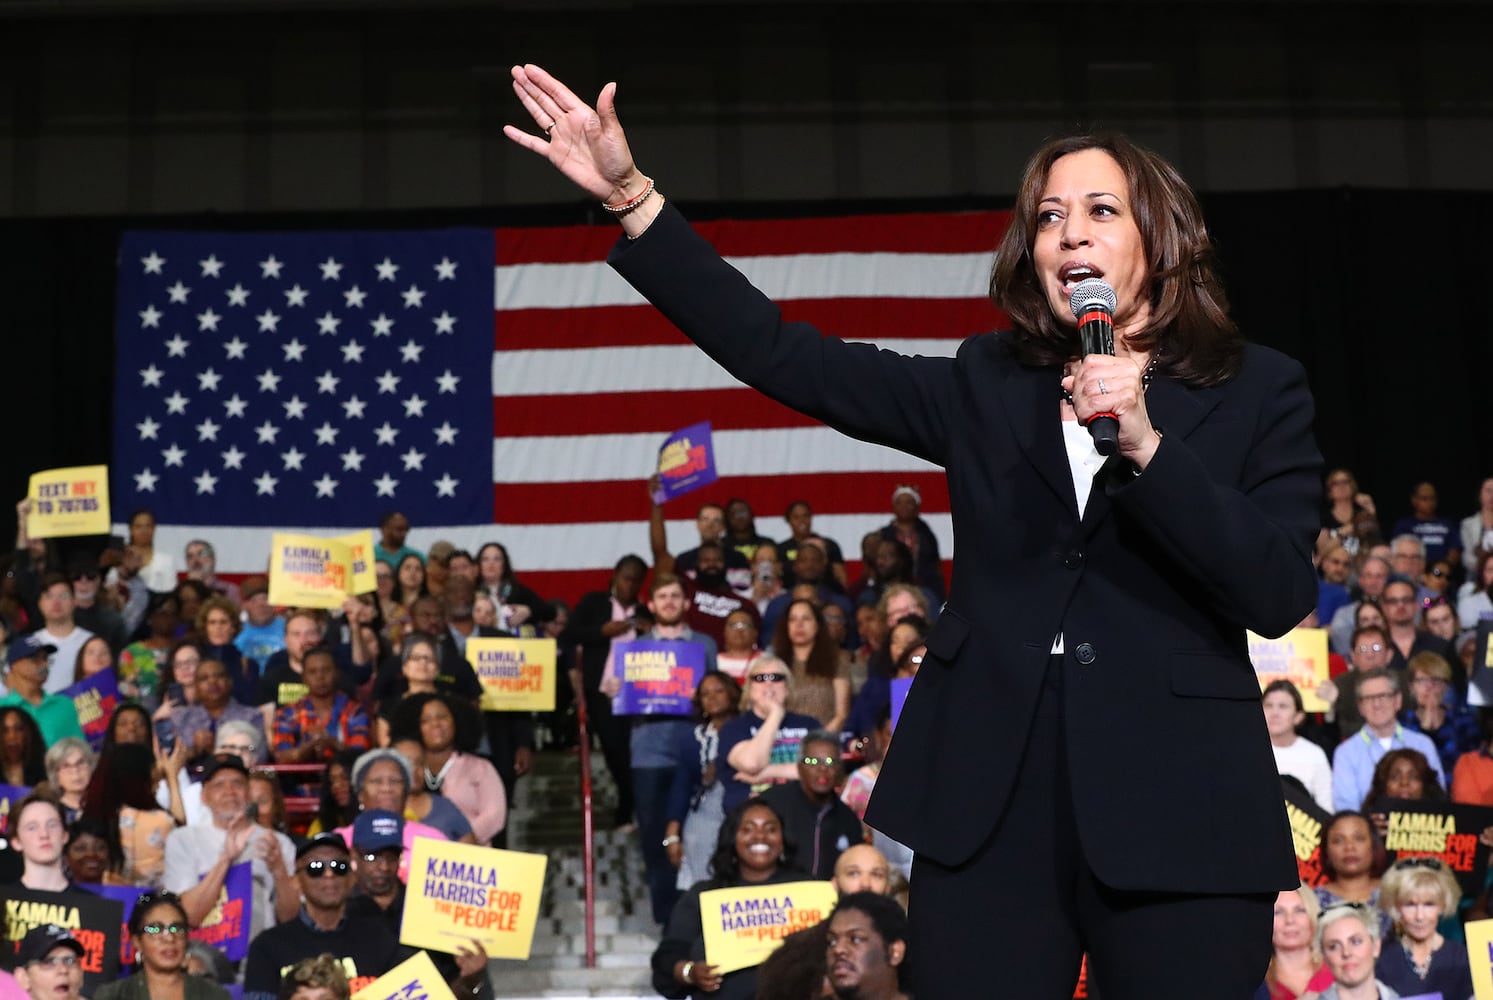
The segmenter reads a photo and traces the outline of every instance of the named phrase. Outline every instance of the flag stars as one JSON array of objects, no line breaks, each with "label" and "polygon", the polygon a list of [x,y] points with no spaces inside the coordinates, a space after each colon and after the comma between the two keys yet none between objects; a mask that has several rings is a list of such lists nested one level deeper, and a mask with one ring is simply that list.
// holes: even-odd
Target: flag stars
[{"label": "flag stars", "polygon": [[304,415],[308,404],[300,399],[298,395],[294,395],[288,400],[283,402],[282,405],[284,407],[286,419],[304,419]]},{"label": "flag stars", "polygon": [[424,348],[412,339],[400,347],[402,359],[405,363],[419,363]]},{"label": "flag stars", "polygon": [[367,293],[361,290],[358,286],[354,285],[342,293],[348,308],[362,308],[367,297]]},{"label": "flag stars", "polygon": [[391,446],[395,445],[399,429],[394,427],[386,420],[381,426],[375,429],[376,441],[376,445],[386,445]]},{"label": "flag stars", "polygon": [[394,321],[381,312],[377,318],[370,322],[375,337],[386,336],[391,336]]},{"label": "flag stars", "polygon": [[366,456],[354,447],[340,455],[344,471],[361,471],[361,467]]},{"label": "flag stars", "polygon": [[318,327],[319,335],[337,335],[337,329],[341,322],[341,320],[333,315],[329,310],[322,316],[316,320]]},{"label": "flag stars", "polygon": [[453,262],[447,257],[443,256],[442,260],[434,266],[437,276],[437,281],[452,280],[456,280],[456,271],[458,266],[458,262]]},{"label": "flag stars", "polygon": [[317,377],[318,393],[332,394],[335,395],[337,387],[341,380],[329,369],[325,371],[322,375]]},{"label": "flag stars", "polygon": [[161,424],[147,416],[144,420],[135,425],[139,436],[142,440],[147,439],[153,440],[157,439],[158,434]]},{"label": "flag stars", "polygon": [[227,418],[241,418],[245,416],[247,405],[247,401],[243,400],[236,392],[230,399],[224,401],[225,410]]},{"label": "flag stars", "polygon": [[341,347],[343,358],[345,363],[361,363],[365,348],[354,339]]},{"label": "flag stars", "polygon": [[454,497],[456,487],[459,483],[459,480],[452,478],[449,473],[443,473],[442,477],[434,482],[438,497]]},{"label": "flag stars", "polygon": [[289,451],[281,453],[281,458],[285,469],[288,471],[292,470],[299,471],[303,471],[303,462],[307,455],[293,446]]},{"label": "flag stars", "polygon": [[149,467],[134,475],[137,492],[154,492],[156,483],[158,482],[160,477],[152,472]]},{"label": "flag stars", "polygon": [[152,364],[146,369],[138,371],[142,378],[142,387],[149,388],[161,388],[161,379],[165,373]]},{"label": "flag stars", "polygon": [[199,326],[199,331],[217,331],[219,322],[222,318],[221,315],[216,313],[210,307],[203,312],[196,315]]},{"label": "flag stars", "polygon": [[413,284],[401,294],[404,301],[405,308],[417,308],[423,306],[423,300],[426,293]]},{"label": "flag stars", "polygon": [[331,446],[335,446],[337,436],[339,432],[339,428],[335,427],[329,421],[324,423],[314,431],[318,445]]},{"label": "flag stars", "polygon": [[199,383],[199,390],[205,392],[216,391],[222,378],[214,369],[210,367],[204,371],[197,374],[197,378]]},{"label": "flag stars", "polygon": [[307,346],[301,343],[297,338],[293,338],[291,341],[281,345],[285,362],[297,362],[301,361],[306,350]]},{"label": "flag stars", "polygon": [[138,313],[142,324],[142,328],[159,328],[159,322],[163,314],[158,310],[152,304]]},{"label": "flag stars", "polygon": [[197,494],[214,494],[218,478],[205,469],[199,476],[195,477],[194,481],[197,487]]},{"label": "flag stars", "polygon": [[143,266],[143,273],[148,274],[164,274],[163,269],[167,259],[160,257],[153,249],[147,257],[140,258],[140,261]]},{"label": "flag stars", "polygon": [[460,377],[453,374],[450,369],[446,369],[443,374],[437,377],[436,380],[438,387],[438,394],[442,394],[447,393],[456,394],[458,385],[460,381]]},{"label": "flag stars", "polygon": [[417,394],[413,394],[401,402],[404,407],[406,417],[414,418],[423,416],[427,402]]},{"label": "flag stars", "polygon": [[189,399],[185,397],[178,390],[173,392],[171,396],[166,397],[164,401],[166,405],[168,414],[181,415],[185,414]]},{"label": "flag stars", "polygon": [[384,496],[393,497],[398,484],[398,480],[394,479],[386,472],[372,484],[376,487],[376,496]]},{"label": "flag stars", "polygon": [[287,300],[287,307],[304,307],[308,291],[303,289],[298,283],[283,292]]},{"label": "flag stars", "polygon": [[172,285],[167,288],[168,297],[170,302],[176,304],[183,304],[187,302],[191,289],[183,284],[179,279]]},{"label": "flag stars", "polygon": [[314,481],[314,485],[316,489],[316,497],[321,498],[323,497],[330,498],[334,497],[336,488],[340,483],[336,480],[332,479],[328,473],[324,473],[322,477]]},{"label": "flag stars", "polygon": [[173,442],[167,449],[163,449],[161,452],[165,466],[170,467],[182,467],[186,452]]},{"label": "flag stars", "polygon": [[228,360],[241,360],[246,357],[247,343],[236,336],[223,345],[227,354]]},{"label": "flag stars", "polygon": [[263,279],[280,278],[283,266],[283,262],[279,261],[272,253],[267,259],[260,261],[258,265],[261,270],[261,276]]},{"label": "flag stars", "polygon": [[267,471],[258,477],[254,481],[256,488],[256,495],[263,496],[273,496],[275,492],[275,488],[278,484],[279,480]]},{"label": "flag stars", "polygon": [[218,432],[222,427],[209,418],[205,418],[203,422],[196,425],[199,441],[216,441]]},{"label": "flag stars", "polygon": [[264,372],[257,376],[260,391],[273,393],[278,391],[278,384],[283,379],[272,371],[274,370],[267,368]]},{"label": "flag stars", "polygon": [[343,268],[342,264],[336,261],[333,257],[329,256],[326,260],[318,265],[322,274],[322,280],[340,280],[340,275]]},{"label": "flag stars", "polygon": [[392,262],[390,258],[386,256],[382,262],[376,265],[377,276],[377,280],[384,281],[394,282],[400,266]]},{"label": "flag stars", "polygon": [[276,441],[276,437],[280,429],[266,420],[264,423],[255,428],[258,444],[269,444],[273,445]]},{"label": "flag stars", "polygon": [[393,394],[397,392],[397,387],[401,377],[395,375],[391,370],[386,370],[382,375],[377,377],[378,392],[381,394]]},{"label": "flag stars", "polygon": [[250,291],[244,288],[241,283],[237,283],[234,287],[226,291],[229,307],[246,307]]},{"label": "flag stars", "polygon": [[276,332],[280,317],[271,310],[267,308],[264,312],[255,317],[258,324],[258,332]]},{"label": "flag stars", "polygon": [[443,310],[441,314],[433,319],[436,335],[454,333],[454,327],[458,318],[452,316],[447,312]]},{"label": "flag stars", "polygon": [[248,456],[234,445],[220,455],[225,469],[230,469],[241,470],[244,458]]},{"label": "flag stars", "polygon": [[449,421],[445,421],[440,427],[434,428],[434,432],[437,440],[437,445],[455,445],[458,432],[458,428],[452,426]]},{"label": "flag stars", "polygon": [[174,334],[172,338],[164,343],[168,353],[168,357],[185,357],[186,352],[189,342],[182,338],[179,333]]},{"label": "flag stars", "polygon": [[214,254],[210,254],[208,258],[198,261],[201,271],[201,277],[211,277],[216,278],[220,276],[224,263],[218,260]]},{"label": "flag stars", "polygon": [[340,405],[344,408],[345,414],[347,419],[361,419],[364,415],[367,404],[354,395]]},{"label": "flag stars", "polygon": [[412,447],[409,450],[400,456],[405,471],[422,470],[425,453],[419,451]]}]

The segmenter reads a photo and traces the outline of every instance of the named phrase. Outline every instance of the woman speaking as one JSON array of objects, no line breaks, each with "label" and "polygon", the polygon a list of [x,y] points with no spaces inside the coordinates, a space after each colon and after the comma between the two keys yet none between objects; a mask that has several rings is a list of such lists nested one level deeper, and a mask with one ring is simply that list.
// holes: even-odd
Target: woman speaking
[{"label": "woman speaking", "polygon": [[[634,163],[607,84],[593,109],[538,66],[514,67],[514,88],[539,133],[505,127],[510,139],[547,160],[619,218],[623,231],[609,263],[693,341],[742,382],[851,436],[898,448],[946,468],[957,554],[948,604],[925,639],[928,646],[865,817],[869,825],[915,850],[910,906],[913,991],[921,1000],[966,996],[976,982],[993,996],[1070,998],[1083,952],[1105,1000],[1209,997],[1249,998],[1262,980],[1271,954],[1273,901],[1299,882],[1244,630],[1278,637],[1300,622],[1318,598],[1310,551],[1318,528],[1320,460],[1312,435],[1312,403],[1302,367],[1277,353],[1244,343],[1230,319],[1195,196],[1171,166],[1119,136],[1059,139],[1037,150],[1023,174],[1010,226],[997,248],[989,291],[1013,329],[967,338],[954,358],[908,357],[841,340],[792,322],[712,250]],[[1082,280],[1098,278],[1113,290],[1114,354],[1083,354],[1069,295]],[[1117,419],[1117,453],[1098,454],[1086,421],[1103,412]]]}]

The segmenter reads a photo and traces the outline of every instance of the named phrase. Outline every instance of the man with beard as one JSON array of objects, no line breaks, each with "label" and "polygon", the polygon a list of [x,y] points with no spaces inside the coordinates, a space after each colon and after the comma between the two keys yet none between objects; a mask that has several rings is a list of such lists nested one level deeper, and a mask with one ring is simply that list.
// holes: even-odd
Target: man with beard
[{"label": "man with beard", "polygon": [[832,879],[835,873],[835,864],[841,853],[865,839],[864,827],[856,814],[838,798],[836,789],[841,773],[839,741],[836,734],[820,729],[807,734],[801,744],[801,755],[798,764],[799,782],[773,786],[760,796],[776,809],[783,820],[785,837],[796,846],[796,865],[815,879]]},{"label": "man with beard", "polygon": [[[356,893],[347,900],[346,912],[349,919],[371,919],[382,921],[396,938],[400,932],[406,888],[398,876],[403,847],[403,818],[388,810],[369,810],[359,814],[353,825],[352,846]],[[480,942],[472,938],[471,949],[458,952],[455,956],[442,952],[428,952],[437,969],[458,996],[490,997],[493,990],[486,974],[488,957]]]},{"label": "man with beard", "polygon": [[906,960],[907,920],[902,908],[888,897],[872,892],[858,892],[841,898],[831,914],[826,942],[826,957],[831,985],[838,1000],[907,1000],[908,995],[900,989],[900,970]]},{"label": "man with beard", "polygon": [[[725,543],[726,527],[726,510],[716,503],[704,503],[698,508],[696,523],[701,545],[710,542],[721,543],[724,551],[726,580],[731,589],[743,597],[750,597],[752,582],[750,556],[744,555],[732,546]],[[693,580],[698,576],[700,547],[689,549],[674,556],[669,553],[662,503],[657,502],[660,486],[656,475],[649,481],[650,507],[650,544],[655,570],[675,574],[685,579]],[[771,544],[770,540],[764,539],[763,544]]]},{"label": "man with beard", "polygon": [[[668,818],[669,792],[678,761],[679,748],[690,732],[691,717],[653,714],[633,716],[630,746],[632,786],[655,922],[666,926],[677,898],[676,873],[668,858],[664,839]],[[689,603],[683,582],[672,573],[654,572],[648,608],[655,620],[652,629],[637,638],[648,641],[691,643],[704,647],[704,672],[715,672],[718,647],[710,636],[694,631],[685,620]],[[613,663],[614,669],[602,680],[601,691],[610,697],[621,691],[620,666]]]},{"label": "man with beard", "polygon": [[697,570],[693,580],[683,580],[688,604],[687,621],[693,630],[710,636],[718,646],[724,645],[726,620],[734,611],[740,610],[749,614],[755,627],[761,630],[761,617],[754,601],[743,597],[728,585],[726,574],[726,558],[728,549],[720,541],[703,541],[698,549]]}]

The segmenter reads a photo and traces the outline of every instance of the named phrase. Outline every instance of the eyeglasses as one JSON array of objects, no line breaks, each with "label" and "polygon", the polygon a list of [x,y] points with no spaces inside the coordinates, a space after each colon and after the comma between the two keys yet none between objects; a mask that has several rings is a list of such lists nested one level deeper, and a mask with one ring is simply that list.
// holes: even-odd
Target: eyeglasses
[{"label": "eyeglasses", "polygon": [[1391,867],[1397,870],[1404,870],[1416,868],[1423,868],[1435,871],[1440,871],[1446,867],[1442,860],[1433,856],[1419,856],[1413,857],[1401,858],[1395,861]]},{"label": "eyeglasses", "polygon": [[801,758],[801,763],[806,766],[812,767],[823,766],[829,767],[834,766],[839,763],[839,759],[832,756],[806,756]]},{"label": "eyeglasses", "polygon": [[756,683],[761,683],[786,682],[786,675],[779,673],[757,673],[750,675],[750,679]]},{"label": "eyeglasses", "polygon": [[744,631],[752,629],[754,627],[748,622],[735,622],[727,625],[727,630],[738,631]]},{"label": "eyeglasses", "polygon": [[312,878],[337,877],[342,877],[347,875],[350,869],[349,862],[341,860],[315,860],[307,862],[303,870],[305,874]]},{"label": "eyeglasses", "polygon": [[187,933],[187,925],[176,922],[165,924],[158,922],[153,922],[143,925],[141,929],[144,934],[151,936],[155,936],[164,934],[170,936],[180,936]]},{"label": "eyeglasses", "polygon": [[1382,652],[1386,648],[1383,644],[1374,643],[1356,646],[1357,652],[1364,654]]},{"label": "eyeglasses", "polygon": [[1397,597],[1383,596],[1380,603],[1394,605],[1414,604],[1416,599],[1412,596],[1401,596]]},{"label": "eyeglasses", "polygon": [[219,753],[229,753],[239,755],[253,754],[257,748],[255,744],[222,744],[217,748]]},{"label": "eyeglasses", "polygon": [[70,970],[77,967],[81,964],[79,956],[71,952],[62,954],[52,955],[35,960],[29,964],[43,966],[55,970]]},{"label": "eyeglasses", "polygon": [[1364,703],[1377,703],[1387,701],[1396,697],[1398,692],[1383,692],[1385,693],[1365,694],[1359,694],[1358,701]]}]

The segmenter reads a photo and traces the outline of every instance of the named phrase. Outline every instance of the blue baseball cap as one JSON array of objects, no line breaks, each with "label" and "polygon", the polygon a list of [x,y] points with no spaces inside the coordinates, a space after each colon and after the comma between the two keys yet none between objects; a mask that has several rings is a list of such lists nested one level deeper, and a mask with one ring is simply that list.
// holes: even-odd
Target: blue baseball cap
[{"label": "blue baseball cap", "polygon": [[388,810],[369,810],[361,813],[355,819],[352,832],[352,845],[358,852],[374,852],[392,848],[403,849],[404,820],[400,815]]},{"label": "blue baseball cap", "polygon": [[57,652],[57,647],[47,642],[39,636],[33,634],[21,637],[9,645],[7,653],[7,665],[13,665],[22,660],[29,659],[40,656],[49,656]]}]

